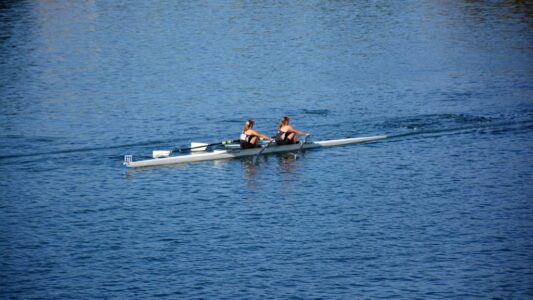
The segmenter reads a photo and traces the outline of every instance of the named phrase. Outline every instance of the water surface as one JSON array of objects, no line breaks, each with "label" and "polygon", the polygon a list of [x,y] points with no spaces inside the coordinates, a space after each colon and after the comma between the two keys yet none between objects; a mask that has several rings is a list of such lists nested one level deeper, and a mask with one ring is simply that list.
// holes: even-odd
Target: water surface
[{"label": "water surface", "polygon": [[[119,3],[102,1],[56,2],[4,1],[0,8],[0,294],[5,299],[136,298],[232,299],[269,298],[318,299],[389,298],[532,298],[532,178],[533,85],[532,6],[526,1],[446,1],[425,3],[418,1],[383,1],[205,2]],[[153,150],[186,146],[192,141],[211,142],[237,138],[244,120],[254,118],[258,130],[273,135],[280,116],[289,115],[296,127],[310,132],[315,140],[386,134],[390,137],[380,142],[308,151],[299,160],[290,154],[263,156],[256,165],[249,158],[127,171],[122,165],[122,155],[146,156]]]}]

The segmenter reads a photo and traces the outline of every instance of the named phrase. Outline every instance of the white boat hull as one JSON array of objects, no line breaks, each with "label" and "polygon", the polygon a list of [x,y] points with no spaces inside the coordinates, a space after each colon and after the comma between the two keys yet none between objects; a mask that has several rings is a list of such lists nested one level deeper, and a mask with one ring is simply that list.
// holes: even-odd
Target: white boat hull
[{"label": "white boat hull", "polygon": [[[132,161],[132,156],[126,156],[124,164],[127,167],[135,168],[187,163],[203,161],[227,159],[234,158],[257,155],[263,148],[253,148],[251,149],[223,150],[216,150],[212,152],[195,153],[191,154],[162,158],[152,159],[137,161]],[[372,136],[370,137],[364,137],[312,142],[303,145],[303,149],[311,149],[316,148],[337,146],[378,140],[386,138],[386,136]],[[300,149],[301,144],[292,144],[288,145],[276,146],[272,145],[264,150],[261,154],[275,153],[296,151]]]}]

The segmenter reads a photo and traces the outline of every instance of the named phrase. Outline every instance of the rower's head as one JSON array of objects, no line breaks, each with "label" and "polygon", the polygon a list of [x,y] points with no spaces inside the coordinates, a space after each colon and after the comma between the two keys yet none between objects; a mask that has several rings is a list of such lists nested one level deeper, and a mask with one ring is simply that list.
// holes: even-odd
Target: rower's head
[{"label": "rower's head", "polygon": [[281,118],[278,126],[278,129],[284,126],[289,125],[289,117],[285,116]]},{"label": "rower's head", "polygon": [[252,128],[253,128],[254,122],[255,124],[254,120],[250,119],[246,121],[244,126],[243,129],[243,133],[248,130]]}]

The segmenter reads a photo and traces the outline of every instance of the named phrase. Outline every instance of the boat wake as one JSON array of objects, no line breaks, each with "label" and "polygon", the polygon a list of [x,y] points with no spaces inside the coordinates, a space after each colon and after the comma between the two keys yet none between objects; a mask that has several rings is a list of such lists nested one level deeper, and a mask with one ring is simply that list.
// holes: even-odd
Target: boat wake
[{"label": "boat wake", "polygon": [[380,126],[384,132],[389,132],[388,139],[393,139],[428,136],[433,137],[443,135],[472,133],[485,134],[499,134],[513,132],[531,132],[533,129],[533,119],[497,118],[492,118],[480,116],[474,116],[462,114],[436,114],[434,115],[428,115],[393,119],[382,123]]},{"label": "boat wake", "polygon": [[5,160],[15,158],[23,158],[52,155],[73,154],[89,152],[101,151],[113,149],[126,149],[134,147],[151,146],[158,144],[171,143],[171,141],[163,141],[159,140],[155,141],[153,140],[151,141],[147,141],[136,143],[132,143],[106,146],[77,148],[60,150],[50,151],[45,151],[29,153],[12,154],[4,155],[0,155],[0,160]]},{"label": "boat wake", "polygon": [[[405,139],[446,136],[457,134],[501,134],[513,132],[518,133],[533,133],[533,119],[528,117],[488,117],[463,114],[433,114],[390,119],[374,125],[368,124],[377,134],[386,134],[387,138],[380,141],[397,141],[401,139]],[[176,145],[176,140],[151,140],[135,143],[127,143],[115,145],[109,145],[94,147],[87,147],[57,150],[0,155],[0,160],[4,164],[29,162],[54,156],[67,156],[93,152],[98,153],[93,156],[104,157],[119,161],[123,158],[123,153],[132,152],[132,148],[143,150],[163,145]],[[26,143],[37,143],[26,137],[16,136],[17,139],[27,139]],[[148,158],[150,156],[136,155],[137,158]],[[112,155],[102,155],[103,152],[110,152],[111,149]],[[118,148],[123,150],[117,153]]]}]

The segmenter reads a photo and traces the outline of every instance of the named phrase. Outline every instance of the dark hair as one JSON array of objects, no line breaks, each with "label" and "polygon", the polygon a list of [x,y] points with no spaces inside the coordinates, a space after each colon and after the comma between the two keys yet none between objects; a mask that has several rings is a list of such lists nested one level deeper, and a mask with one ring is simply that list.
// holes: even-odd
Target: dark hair
[{"label": "dark hair", "polygon": [[244,133],[248,130],[252,128],[255,122],[253,121],[255,120],[250,119],[246,121],[242,131],[242,133]]},{"label": "dark hair", "polygon": [[283,126],[288,125],[289,123],[289,118],[287,116],[283,116],[285,117],[282,117],[278,125],[278,130]]}]

